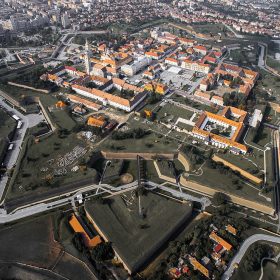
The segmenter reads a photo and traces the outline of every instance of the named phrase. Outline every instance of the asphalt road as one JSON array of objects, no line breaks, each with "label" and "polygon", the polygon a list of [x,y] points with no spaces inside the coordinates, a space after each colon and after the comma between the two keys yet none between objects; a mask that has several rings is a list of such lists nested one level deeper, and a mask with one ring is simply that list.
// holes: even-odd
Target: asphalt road
[{"label": "asphalt road", "polygon": [[202,208],[203,211],[206,207],[211,205],[211,201],[206,197],[199,198],[182,192],[174,190],[174,189],[161,185],[154,183],[150,181],[148,181],[145,183],[154,188],[158,188],[166,192],[169,192],[173,197],[185,199],[189,201],[197,202],[201,204]]},{"label": "asphalt road", "polygon": [[278,243],[280,244],[280,237],[278,236],[274,236],[263,234],[256,234],[251,236],[245,240],[235,256],[230,263],[227,270],[225,272],[222,277],[222,280],[225,280],[230,279],[234,271],[236,264],[239,264],[241,261],[244,255],[250,246],[254,243],[258,241],[267,241],[271,242]]},{"label": "asphalt road", "polygon": [[[12,142],[14,146],[12,150],[8,152],[4,160],[4,165],[5,165],[7,169],[11,169],[17,162],[19,155],[21,151],[23,141],[26,134],[27,129],[35,126],[41,122],[41,121],[45,120],[43,114],[36,114],[24,115],[11,106],[4,102],[4,98],[0,96],[0,105],[4,107],[6,110],[19,117],[22,122],[22,126],[21,128],[16,130],[16,133],[14,138]],[[2,198],[8,179],[7,175],[4,175],[0,180],[0,200],[1,202]]]},{"label": "asphalt road", "polygon": [[87,178],[87,179],[76,181],[78,182],[73,182],[59,186],[58,188],[49,188],[51,189],[45,192],[39,193],[30,194],[32,195],[21,196],[17,198],[9,200],[5,200],[4,205],[4,207],[8,213],[9,213],[16,209],[17,208],[22,207],[26,205],[29,205],[53,199],[53,198],[65,195],[67,193],[75,192],[80,188],[91,185],[95,183],[94,178]]},{"label": "asphalt road", "polygon": [[69,195],[65,193],[60,197],[52,197],[52,200],[39,202],[33,205],[31,204],[26,204],[10,212],[0,209],[0,224],[10,223],[24,218],[49,211],[63,206],[70,205],[75,206],[75,202],[77,199],[77,195],[84,194],[87,199],[102,194],[107,194],[111,196],[120,194],[126,191],[129,191],[137,187],[137,181],[118,187],[113,187],[109,185],[105,184],[93,184],[86,186],[84,186],[79,189],[77,189],[70,194]]}]

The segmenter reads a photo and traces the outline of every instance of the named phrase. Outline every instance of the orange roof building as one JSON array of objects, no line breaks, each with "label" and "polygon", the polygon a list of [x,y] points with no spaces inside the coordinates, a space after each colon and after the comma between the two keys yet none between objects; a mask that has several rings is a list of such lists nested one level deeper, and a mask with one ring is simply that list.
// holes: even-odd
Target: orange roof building
[{"label": "orange roof building", "polygon": [[195,96],[200,98],[201,99],[208,101],[210,101],[211,95],[209,93],[203,92],[198,90],[198,91],[195,92],[194,95]]},{"label": "orange roof building", "polygon": [[[193,128],[192,135],[197,138],[204,140],[206,144],[211,144],[219,148],[230,148],[232,152],[237,154],[240,153],[245,154],[247,151],[247,147],[244,145],[239,143],[240,138],[243,132],[245,127],[244,123],[247,118],[247,112],[233,107],[227,106],[223,110],[219,116],[210,112],[205,111],[200,117]],[[213,123],[228,131],[229,135],[227,137],[222,135],[214,134],[208,126]],[[234,118],[235,120],[231,119]]]},{"label": "orange roof building", "polygon": [[90,126],[102,128],[103,127],[106,125],[106,122],[103,116],[97,116],[99,117],[91,116],[88,118],[87,125],[89,125]]},{"label": "orange roof building", "polygon": [[72,85],[72,89],[78,93],[86,97],[93,99],[98,100],[104,104],[102,105],[110,105],[128,112],[131,112],[140,102],[146,98],[147,92],[145,92],[143,88],[135,87],[137,86],[130,85],[117,78],[113,78],[115,79],[108,81],[113,83],[107,86],[112,88],[115,85],[119,89],[131,90],[136,92],[132,98],[128,99],[109,93],[103,90],[100,90],[95,88],[91,89],[81,85],[76,84]]},{"label": "orange roof building", "polygon": [[88,108],[96,111],[100,110],[102,107],[102,105],[100,105],[91,101],[88,100],[84,98],[82,98],[76,95],[70,94],[67,95],[67,96],[73,103],[77,103],[82,104]]},{"label": "orange roof building", "polygon": [[211,237],[209,238],[217,243],[222,245],[225,250],[230,251],[232,249],[232,245],[230,244],[222,238],[215,233],[217,232],[212,231],[209,237]]},{"label": "orange roof building", "polygon": [[226,228],[226,232],[227,231],[235,236],[236,236],[237,232],[237,229],[232,226],[233,225],[228,224],[225,228]]},{"label": "orange roof building", "polygon": [[93,236],[95,237],[90,236],[90,234],[86,228],[86,227],[78,217],[74,214],[72,214],[69,221],[70,226],[71,226],[75,233],[79,233],[82,234],[84,242],[87,247],[92,248],[96,246],[101,243],[102,243],[102,240],[100,236],[99,235]]},{"label": "orange roof building", "polygon": [[59,101],[55,104],[56,108],[62,108],[66,107],[66,105],[63,101]]},{"label": "orange roof building", "polygon": [[194,269],[199,271],[201,273],[206,277],[209,278],[210,276],[209,270],[199,262],[196,259],[196,258],[189,256],[189,260]]}]

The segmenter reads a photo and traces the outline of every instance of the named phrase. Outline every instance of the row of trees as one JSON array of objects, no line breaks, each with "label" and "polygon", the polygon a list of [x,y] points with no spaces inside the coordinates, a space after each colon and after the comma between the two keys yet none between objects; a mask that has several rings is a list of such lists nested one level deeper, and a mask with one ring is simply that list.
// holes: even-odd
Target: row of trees
[{"label": "row of trees", "polygon": [[133,139],[140,139],[144,137],[145,135],[149,134],[149,132],[144,130],[145,129],[139,128],[134,128],[136,129],[131,129],[127,131],[114,131],[112,134],[112,139],[115,140]]}]

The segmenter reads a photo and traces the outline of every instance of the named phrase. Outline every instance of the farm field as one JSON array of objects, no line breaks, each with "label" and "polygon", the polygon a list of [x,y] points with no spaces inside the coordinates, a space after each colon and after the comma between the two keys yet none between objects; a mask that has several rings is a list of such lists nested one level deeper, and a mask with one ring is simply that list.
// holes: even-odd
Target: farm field
[{"label": "farm field", "polygon": [[[63,244],[55,241],[55,225],[54,221],[58,218],[60,212],[55,212],[57,213],[45,215],[39,218],[35,218],[28,220],[22,221],[18,224],[0,228],[0,240],[1,244],[0,257],[0,279],[19,279],[44,280],[61,279],[64,277],[69,277],[74,280],[83,279],[93,279],[92,275],[86,270],[81,261],[77,262],[77,261]],[[31,265],[35,268],[43,268],[48,270],[42,272],[38,270],[16,265],[16,263]],[[72,244],[68,246],[74,248]],[[12,278],[5,278],[10,276]],[[2,265],[3,263],[8,265]],[[26,276],[26,278],[21,277]]]}]

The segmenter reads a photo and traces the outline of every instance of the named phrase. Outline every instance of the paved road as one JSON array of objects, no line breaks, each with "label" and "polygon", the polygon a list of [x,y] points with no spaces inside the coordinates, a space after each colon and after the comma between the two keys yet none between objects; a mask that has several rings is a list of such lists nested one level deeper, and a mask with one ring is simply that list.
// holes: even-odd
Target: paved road
[{"label": "paved road", "polygon": [[42,202],[37,203],[33,205],[31,204],[25,205],[13,210],[9,214],[5,209],[0,209],[0,224],[3,224],[16,221],[20,219],[39,214],[49,211],[53,209],[68,205],[75,205],[75,201],[78,195],[83,194],[87,194],[85,199],[102,194],[109,194],[110,196],[117,195],[125,191],[132,190],[137,186],[137,182],[135,181],[133,182],[116,188],[111,186],[107,184],[93,184],[79,189],[74,192],[70,193],[70,195],[64,193],[61,197],[56,197],[57,198],[54,202],[55,196],[50,201]]},{"label": "paved road", "polygon": [[154,188],[158,188],[166,192],[168,192],[173,196],[177,198],[181,198],[186,200],[200,203],[202,207],[202,210],[205,210],[206,207],[211,205],[211,201],[206,197],[199,198],[182,192],[174,190],[174,189],[167,187],[163,185],[160,185],[150,181],[148,181],[145,183]]},{"label": "paved road", "polygon": [[280,139],[279,132],[278,130],[273,132],[273,147],[274,155],[273,153],[274,159],[274,168],[275,184],[274,188],[275,206],[275,211],[278,215],[278,233],[280,229],[280,191],[279,186],[280,180],[280,146],[279,148],[280,142],[279,143]]},{"label": "paved road", "polygon": [[228,268],[225,272],[222,277],[222,280],[225,280],[230,279],[234,271],[235,267],[235,265],[240,263],[244,255],[250,246],[254,243],[260,241],[267,241],[271,242],[278,243],[280,244],[280,236],[274,236],[263,234],[255,234],[245,240],[235,256],[230,263]]},{"label": "paved road", "polygon": [[265,51],[266,47],[264,45],[260,44],[259,45],[261,49],[261,52],[259,56],[258,63],[258,67],[259,67],[265,70],[265,65],[266,67],[265,60]]},{"label": "paved road", "polygon": [[[13,150],[9,151],[4,161],[4,165],[9,169],[13,168],[13,167],[16,163],[20,153],[22,146],[23,141],[26,134],[27,129],[37,125],[38,124],[42,121],[45,120],[43,114],[39,115],[40,114],[36,114],[24,115],[11,106],[4,102],[4,98],[0,96],[0,105],[4,107],[7,111],[11,112],[16,115],[21,119],[22,123],[22,127],[19,129],[17,129],[16,134],[13,141],[11,143],[15,144],[14,145]],[[0,180],[0,201],[2,200],[2,196],[4,192],[7,181],[7,176],[3,176]]]},{"label": "paved road", "polygon": [[236,33],[236,32],[231,26],[224,24],[224,26],[228,28],[235,36],[237,38],[244,38],[244,36],[240,34]]}]

